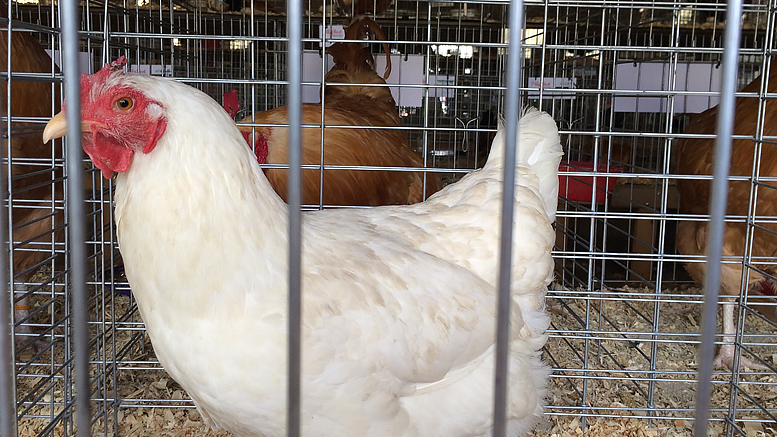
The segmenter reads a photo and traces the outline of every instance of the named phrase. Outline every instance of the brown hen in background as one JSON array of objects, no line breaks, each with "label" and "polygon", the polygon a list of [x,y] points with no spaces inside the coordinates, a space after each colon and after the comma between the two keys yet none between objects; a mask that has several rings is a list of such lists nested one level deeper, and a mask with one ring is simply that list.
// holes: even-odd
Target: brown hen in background
[{"label": "brown hen in background", "polygon": [[[756,137],[760,127],[764,137],[777,137],[777,102],[766,100],[750,97],[737,97],[735,109],[734,134]],[[762,142],[759,148],[760,159],[755,162],[756,142],[751,138],[733,140],[730,175],[751,177],[754,173],[754,165],[761,166],[757,173],[760,177],[777,177],[777,146],[770,141]],[[748,289],[766,291],[773,290],[770,279],[759,273],[759,269],[771,275],[777,273],[774,264],[766,263],[760,264],[755,260],[777,257],[777,223],[760,221],[753,228],[752,256],[756,269],[750,269],[746,280]],[[749,211],[752,185],[750,181],[729,181],[727,215],[746,216],[750,213],[756,216],[777,216],[777,190],[770,181],[758,188],[754,211]],[[677,143],[676,173],[686,175],[711,175],[714,161],[714,139],[684,138]],[[680,209],[685,214],[709,214],[710,180],[679,179]],[[677,231],[676,249],[684,255],[704,255],[706,251],[708,221],[679,221]],[[746,223],[727,223],[725,227],[723,257],[741,257],[745,255],[748,227]],[[743,272],[741,262],[721,264],[721,291],[731,302],[739,296]],[[718,111],[717,105],[692,118],[684,133],[689,134],[715,134]],[[734,323],[734,304],[724,304],[723,334],[725,343],[733,343],[736,330]],[[763,314],[774,321],[776,317],[774,299],[748,296],[748,304],[757,308]],[[733,367],[734,344],[726,344],[722,345],[714,363],[718,367]],[[696,282],[702,284],[704,280],[706,263],[687,262],[684,267]],[[777,92],[777,63],[773,63],[763,88],[770,93]],[[762,88],[762,78],[757,78],[744,88],[742,92],[759,92]],[[764,367],[742,356],[739,365],[755,368]],[[763,127],[757,125],[761,109],[765,112],[761,119],[766,121]]]},{"label": "brown hen in background", "polygon": [[[399,167],[424,168],[424,160],[412,150],[405,135],[394,99],[388,87],[326,85],[323,94],[323,104],[303,104],[302,124],[320,125],[323,117],[324,124],[323,145],[321,128],[302,128],[302,163],[306,165],[319,165],[323,149],[323,165]],[[302,173],[302,204],[317,204],[345,206],[371,206],[418,203],[438,190],[435,175],[409,171],[327,169],[323,173],[323,198],[320,199],[322,173],[317,169],[304,169]],[[370,84],[385,85],[391,69],[388,46],[383,44],[387,59],[387,67],[382,78],[375,71],[375,61],[368,47],[361,43],[336,43],[326,51],[333,56],[335,64],[325,77],[325,81],[347,84]],[[288,129],[280,125],[288,123],[288,108],[284,106],[272,110],[260,112],[244,118],[241,123],[278,124],[279,126],[255,127],[257,138],[252,142],[258,151],[259,160],[271,164],[286,164],[288,160]],[[368,18],[360,18],[353,22],[346,31],[346,39],[359,40],[370,34],[385,41],[383,33],[375,22]],[[288,191],[287,170],[267,168],[265,173],[277,193],[286,201]],[[336,128],[327,126],[365,126],[365,128]],[[240,126],[240,130],[251,133],[251,127]]]},{"label": "brown hen in background", "polygon": [[[11,172],[10,195],[13,249],[11,253],[14,278],[12,282],[16,296],[14,302],[14,319],[17,342],[22,350],[30,343],[33,332],[28,324],[30,313],[29,294],[34,291],[29,286],[30,279],[40,268],[52,259],[52,246],[64,240],[64,215],[62,206],[55,208],[54,203],[63,201],[63,174],[61,165],[55,165],[55,159],[61,158],[61,151],[58,146],[44,144],[41,137],[42,124],[15,121],[11,123]],[[58,112],[59,92],[52,97],[52,83],[18,78],[12,78],[10,86],[11,98],[10,114],[13,118],[30,117],[50,118],[52,114],[52,101],[58,102],[54,109]],[[31,33],[23,30],[13,30],[11,37],[11,73],[52,73],[52,60]],[[1,71],[5,73],[8,61],[8,46],[9,32],[0,32]],[[7,114],[8,81],[2,88],[2,110]],[[7,8],[4,1],[0,1],[0,16],[7,19]],[[38,348],[44,344],[40,341],[33,341]]]}]

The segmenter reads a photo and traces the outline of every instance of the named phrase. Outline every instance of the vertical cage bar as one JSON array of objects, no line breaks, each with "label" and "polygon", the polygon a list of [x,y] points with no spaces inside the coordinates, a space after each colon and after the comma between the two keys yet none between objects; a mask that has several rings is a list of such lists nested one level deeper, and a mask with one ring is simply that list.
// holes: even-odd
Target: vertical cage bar
[{"label": "vertical cage bar", "polygon": [[65,97],[68,103],[67,120],[67,148],[66,153],[68,229],[68,239],[70,267],[69,283],[72,294],[72,325],[74,341],[76,431],[78,437],[91,437],[91,423],[90,398],[91,388],[89,370],[88,303],[86,281],[86,253],[85,210],[81,139],[82,132],[81,126],[80,86],[78,57],[79,49],[79,15],[77,0],[65,0],[60,3],[63,61],[63,72],[65,84]]},{"label": "vertical cage bar", "polygon": [[705,296],[702,310],[701,345],[699,351],[699,365],[694,434],[698,437],[706,436],[708,424],[712,386],[712,370],[715,345],[716,318],[720,283],[724,222],[726,209],[729,169],[731,156],[734,114],[736,99],[738,58],[743,4],[742,0],[733,0],[728,3],[724,41],[723,68],[720,100],[717,119],[717,136],[715,144],[715,159],[710,199],[710,218],[707,247],[707,264],[704,287]]},{"label": "vertical cage bar", "polygon": [[509,41],[506,70],[506,106],[505,113],[506,127],[501,228],[497,307],[495,384],[494,393],[494,436],[504,436],[506,429],[506,415],[508,392],[509,322],[511,297],[512,233],[514,205],[516,145],[518,140],[519,90],[521,83],[521,31],[523,20],[523,0],[511,0],[509,12]]},{"label": "vertical cage bar", "polygon": [[[0,284],[7,292],[0,301],[0,435],[16,436],[16,417],[14,379],[13,319],[11,309],[11,304],[13,300],[13,288],[10,279],[8,244],[10,234],[8,221],[10,210],[8,202],[8,187],[10,183],[10,145],[4,149],[9,152],[4,160],[5,164],[0,164],[0,168],[6,169],[6,173],[0,172],[0,217],[0,280]],[[3,85],[9,88],[6,97],[6,108],[1,116],[8,117],[5,126],[7,135],[11,130],[10,110],[11,106],[10,77],[11,71],[11,56],[6,59],[6,70],[8,77]],[[8,21],[7,53],[11,53],[11,2],[8,2],[6,14]]]},{"label": "vertical cage bar", "polygon": [[287,30],[288,44],[288,101],[289,127],[289,194],[289,268],[288,363],[287,388],[288,392],[287,405],[288,436],[295,437],[300,436],[300,412],[301,390],[300,378],[301,362],[301,132],[302,110],[302,50],[303,20],[301,0],[291,0],[287,2],[288,14]]}]

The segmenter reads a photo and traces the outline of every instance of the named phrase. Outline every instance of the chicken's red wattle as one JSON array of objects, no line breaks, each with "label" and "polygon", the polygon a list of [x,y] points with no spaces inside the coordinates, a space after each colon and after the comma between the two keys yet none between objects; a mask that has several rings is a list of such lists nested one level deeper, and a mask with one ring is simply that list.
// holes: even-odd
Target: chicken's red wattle
[{"label": "chicken's red wattle", "polygon": [[125,171],[129,168],[134,152],[132,149],[115,144],[115,141],[105,138],[96,132],[92,132],[85,135],[90,140],[82,142],[84,150],[98,169],[100,169],[105,179],[110,179],[115,172],[121,172]]},{"label": "chicken's red wattle", "polygon": [[[263,134],[257,132],[256,140],[254,146],[254,153],[257,159],[260,164],[266,164],[269,151],[267,141]],[[249,133],[243,132],[244,138],[245,136],[247,143],[249,140]]]},{"label": "chicken's red wattle", "polygon": [[763,281],[759,284],[760,286],[760,292],[765,295],[770,296],[776,296],[777,294],[773,285],[770,281]]},{"label": "chicken's red wattle", "polygon": [[[241,108],[238,97],[238,92],[235,88],[230,91],[223,94],[222,106],[232,119],[235,117]],[[254,145],[254,153],[259,164],[267,164],[268,147],[266,138],[257,132],[257,138]],[[246,144],[250,145],[250,132],[240,131],[245,140]]]}]

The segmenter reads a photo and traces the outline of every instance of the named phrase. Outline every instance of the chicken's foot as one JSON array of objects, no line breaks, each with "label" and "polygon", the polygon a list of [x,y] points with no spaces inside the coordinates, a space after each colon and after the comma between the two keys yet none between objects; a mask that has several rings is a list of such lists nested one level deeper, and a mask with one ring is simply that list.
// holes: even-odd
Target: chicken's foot
[{"label": "chicken's foot", "polygon": [[[713,363],[715,368],[733,370],[734,366],[734,361],[736,349],[734,344],[736,331],[734,324],[734,305],[724,305],[723,335],[724,334],[723,340],[725,344],[721,345],[718,353]],[[754,370],[769,370],[766,366],[751,360],[740,354],[739,361],[739,369],[746,368]]]}]

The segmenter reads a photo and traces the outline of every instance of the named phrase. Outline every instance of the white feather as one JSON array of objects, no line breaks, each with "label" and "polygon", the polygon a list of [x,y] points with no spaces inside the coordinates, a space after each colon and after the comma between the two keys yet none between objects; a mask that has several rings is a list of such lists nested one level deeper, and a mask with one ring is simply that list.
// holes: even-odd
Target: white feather
[{"label": "white feather", "polygon": [[[418,205],[310,212],[303,216],[303,389],[302,422],[304,435],[361,436],[490,436],[494,356],[495,302],[501,198],[500,133],[496,138],[488,164]],[[233,122],[215,101],[193,88],[165,79],[118,74],[115,82],[139,89],[163,105],[169,126],[155,149],[147,155],[137,153],[129,170],[118,176],[115,200],[120,245],[130,283],[157,355],[166,370],[187,390],[210,425],[226,429],[239,436],[279,436],[285,433],[287,294],[287,207],[274,193]],[[551,249],[555,238],[550,224],[555,211],[560,147],[555,123],[547,114],[529,110],[520,121],[513,249],[509,429],[509,436],[525,435],[541,417],[548,370],[538,357],[549,321],[544,309],[545,290],[552,273]]]}]

